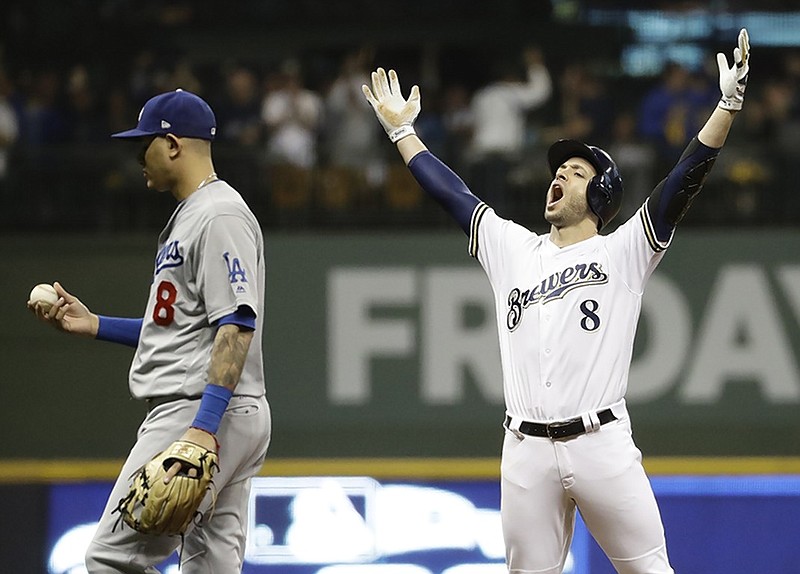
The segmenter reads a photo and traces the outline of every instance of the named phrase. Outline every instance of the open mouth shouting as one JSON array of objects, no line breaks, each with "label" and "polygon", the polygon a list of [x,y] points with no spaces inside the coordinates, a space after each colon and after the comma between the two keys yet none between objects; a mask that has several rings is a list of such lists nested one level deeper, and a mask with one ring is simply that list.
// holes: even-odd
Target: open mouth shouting
[{"label": "open mouth shouting", "polygon": [[556,205],[564,196],[564,192],[560,182],[554,181],[551,185],[548,195],[548,199],[547,206],[548,209]]}]

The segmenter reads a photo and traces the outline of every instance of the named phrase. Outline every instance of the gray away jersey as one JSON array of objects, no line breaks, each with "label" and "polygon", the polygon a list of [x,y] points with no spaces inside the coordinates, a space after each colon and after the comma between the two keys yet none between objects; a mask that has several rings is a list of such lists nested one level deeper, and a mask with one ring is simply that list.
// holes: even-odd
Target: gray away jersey
[{"label": "gray away jersey", "polygon": [[241,306],[249,306],[256,314],[256,328],[245,366],[235,393],[261,397],[265,392],[262,349],[264,306],[265,268],[263,235],[256,219],[240,195],[224,181],[218,180],[202,187],[178,205],[160,236],[153,277],[138,346],[131,366],[129,381],[132,397],[139,398],[176,394],[197,395],[202,393],[208,381],[208,369],[216,331],[215,322],[237,310]]},{"label": "gray away jersey", "polygon": [[560,249],[549,240],[549,235],[538,235],[517,224],[499,217],[485,204],[479,204],[473,213],[470,240],[470,254],[476,257],[486,272],[494,292],[506,407],[508,415],[528,420],[547,421],[568,419],[616,403],[624,398],[644,285],[662,258],[668,243],[661,244],[655,241],[645,205],[630,219],[609,235],[600,235]]}]

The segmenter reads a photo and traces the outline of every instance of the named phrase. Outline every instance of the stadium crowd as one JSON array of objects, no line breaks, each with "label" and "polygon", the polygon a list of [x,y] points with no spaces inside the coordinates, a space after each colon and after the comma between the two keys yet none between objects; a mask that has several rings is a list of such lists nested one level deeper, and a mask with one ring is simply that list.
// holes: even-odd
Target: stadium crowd
[{"label": "stadium crowd", "polygon": [[[214,145],[218,172],[244,193],[265,226],[284,229],[335,228],[438,227],[450,224],[424,197],[393,152],[360,90],[375,65],[397,66],[402,77],[421,84],[425,98],[417,128],[432,150],[464,177],[475,193],[503,211],[531,214],[529,226],[538,226],[549,176],[544,159],[548,144],[561,137],[577,138],[605,148],[619,162],[628,194],[622,215],[631,215],[671,165],[718,97],[714,60],[696,70],[668,61],[660,75],[642,79],[610,73],[591,57],[556,63],[557,46],[520,45],[483,71],[478,81],[451,73],[428,57],[407,56],[395,62],[370,45],[328,51],[326,57],[301,53],[274,61],[220,57],[216,60],[170,49],[162,44],[134,49],[111,70],[102,58],[30,58],[7,51],[0,56],[0,192],[5,208],[0,216],[3,231],[28,230],[111,231],[159,228],[171,208],[171,197],[156,201],[147,195],[133,149],[109,140],[109,134],[130,127],[142,103],[156,93],[181,87],[205,97],[217,112],[218,136]],[[746,108],[703,193],[684,224],[702,226],[792,225],[800,200],[795,184],[800,178],[800,51],[784,50],[769,75],[752,78]]]}]

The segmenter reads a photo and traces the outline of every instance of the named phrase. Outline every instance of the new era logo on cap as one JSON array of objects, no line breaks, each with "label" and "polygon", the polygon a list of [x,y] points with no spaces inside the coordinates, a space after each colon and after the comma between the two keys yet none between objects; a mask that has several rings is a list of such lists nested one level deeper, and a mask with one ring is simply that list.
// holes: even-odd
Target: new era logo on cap
[{"label": "new era logo on cap", "polygon": [[140,112],[136,128],[113,134],[114,138],[136,138],[157,135],[165,135],[169,133],[179,137],[188,137],[209,140],[213,140],[216,134],[216,120],[213,112],[208,104],[201,98],[195,94],[179,89],[174,91],[161,94],[154,97],[147,101]]}]

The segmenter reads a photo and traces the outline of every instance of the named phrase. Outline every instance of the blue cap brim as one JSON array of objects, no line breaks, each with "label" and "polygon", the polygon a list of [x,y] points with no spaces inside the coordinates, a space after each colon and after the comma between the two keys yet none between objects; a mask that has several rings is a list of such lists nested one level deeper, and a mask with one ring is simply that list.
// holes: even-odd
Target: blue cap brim
[{"label": "blue cap brim", "polygon": [[152,136],[157,134],[144,131],[137,128],[132,129],[116,133],[111,135],[112,138],[116,138],[129,139],[145,137]]}]

